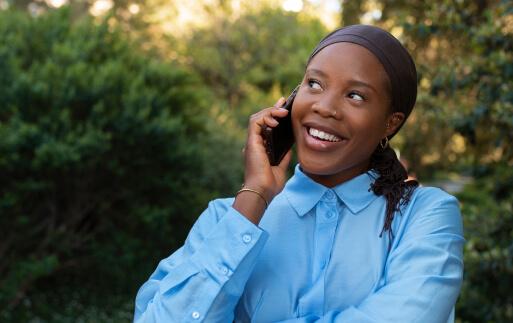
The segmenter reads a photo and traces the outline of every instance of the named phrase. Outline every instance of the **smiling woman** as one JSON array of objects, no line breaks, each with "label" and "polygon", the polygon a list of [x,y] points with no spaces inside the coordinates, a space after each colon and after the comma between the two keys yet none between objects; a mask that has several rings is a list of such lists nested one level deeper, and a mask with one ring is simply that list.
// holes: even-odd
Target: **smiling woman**
[{"label": "smiling woman", "polygon": [[419,187],[416,181],[406,181],[408,175],[387,143],[401,127],[413,108],[416,98],[416,70],[412,59],[400,42],[387,32],[372,26],[356,25],[336,30],[321,41],[310,57],[291,110],[292,124],[299,162],[292,177],[287,180],[286,172],[291,156],[290,150],[278,166],[271,166],[267,157],[262,131],[263,126],[276,127],[290,111],[281,108],[283,97],[274,106],[258,112],[250,118],[245,153],[245,185],[234,198],[213,200],[193,227],[184,246],[162,261],[148,281],[141,287],[136,300],[135,321],[146,322],[448,322],[454,321],[454,307],[462,282],[462,227],[458,203],[455,198],[438,189]]}]

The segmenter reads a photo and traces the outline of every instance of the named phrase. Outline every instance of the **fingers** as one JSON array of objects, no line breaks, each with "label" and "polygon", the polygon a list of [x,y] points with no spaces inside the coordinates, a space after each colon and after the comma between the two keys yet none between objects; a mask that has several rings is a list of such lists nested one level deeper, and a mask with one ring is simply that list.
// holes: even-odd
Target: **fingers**
[{"label": "fingers", "polygon": [[269,112],[272,117],[276,117],[281,118],[286,116],[289,112],[289,111],[283,108],[271,108]]},{"label": "fingers", "polygon": [[266,125],[271,127],[275,127],[280,123],[277,120],[272,117],[272,115],[264,115],[263,120],[265,124]]},{"label": "fingers", "polygon": [[261,128],[265,126],[276,127],[280,122],[275,118],[281,118],[286,117],[289,111],[280,107],[285,103],[284,98],[280,98],[274,106],[274,107],[264,109],[254,114],[250,118],[250,122],[249,126],[250,130],[260,130],[257,128]]}]

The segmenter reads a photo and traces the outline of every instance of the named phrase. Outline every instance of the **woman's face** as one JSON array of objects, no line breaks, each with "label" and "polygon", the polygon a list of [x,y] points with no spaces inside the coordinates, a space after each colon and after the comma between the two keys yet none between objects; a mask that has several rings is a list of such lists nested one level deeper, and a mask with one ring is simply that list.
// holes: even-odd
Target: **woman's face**
[{"label": "woman's face", "polygon": [[298,158],[302,170],[317,182],[330,187],[350,179],[368,170],[369,161],[371,155],[382,139],[392,134],[403,121],[404,114],[391,112],[391,103],[389,79],[379,60],[369,51],[363,47],[352,43],[343,42],[330,45],[321,50],[312,60],[308,66],[300,88],[294,102],[292,112],[292,122],[297,146]]}]

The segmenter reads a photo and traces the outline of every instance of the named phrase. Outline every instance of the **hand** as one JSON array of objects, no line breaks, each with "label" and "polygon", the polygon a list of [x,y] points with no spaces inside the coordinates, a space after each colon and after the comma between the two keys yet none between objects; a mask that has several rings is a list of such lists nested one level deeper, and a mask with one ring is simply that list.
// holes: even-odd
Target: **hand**
[{"label": "hand", "polygon": [[263,127],[268,126],[274,128],[280,123],[275,118],[284,118],[289,112],[288,110],[281,108],[285,102],[285,98],[280,98],[273,107],[264,109],[252,115],[249,121],[247,142],[244,150],[245,164],[245,186],[249,188],[254,189],[262,193],[269,202],[282,190],[286,180],[286,171],[291,158],[291,151],[289,150],[279,165],[271,167],[266,151],[262,135]]}]

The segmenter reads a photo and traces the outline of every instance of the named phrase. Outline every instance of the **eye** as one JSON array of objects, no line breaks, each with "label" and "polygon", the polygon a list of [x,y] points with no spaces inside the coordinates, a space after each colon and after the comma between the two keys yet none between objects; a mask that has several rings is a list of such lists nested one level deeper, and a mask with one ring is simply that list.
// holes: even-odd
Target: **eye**
[{"label": "eye", "polygon": [[364,96],[356,92],[353,91],[349,93],[348,96],[350,98],[357,101],[364,101]]},{"label": "eye", "polygon": [[318,81],[314,79],[308,79],[308,84],[310,87],[311,88],[317,90],[321,90],[322,88],[319,81]]}]

